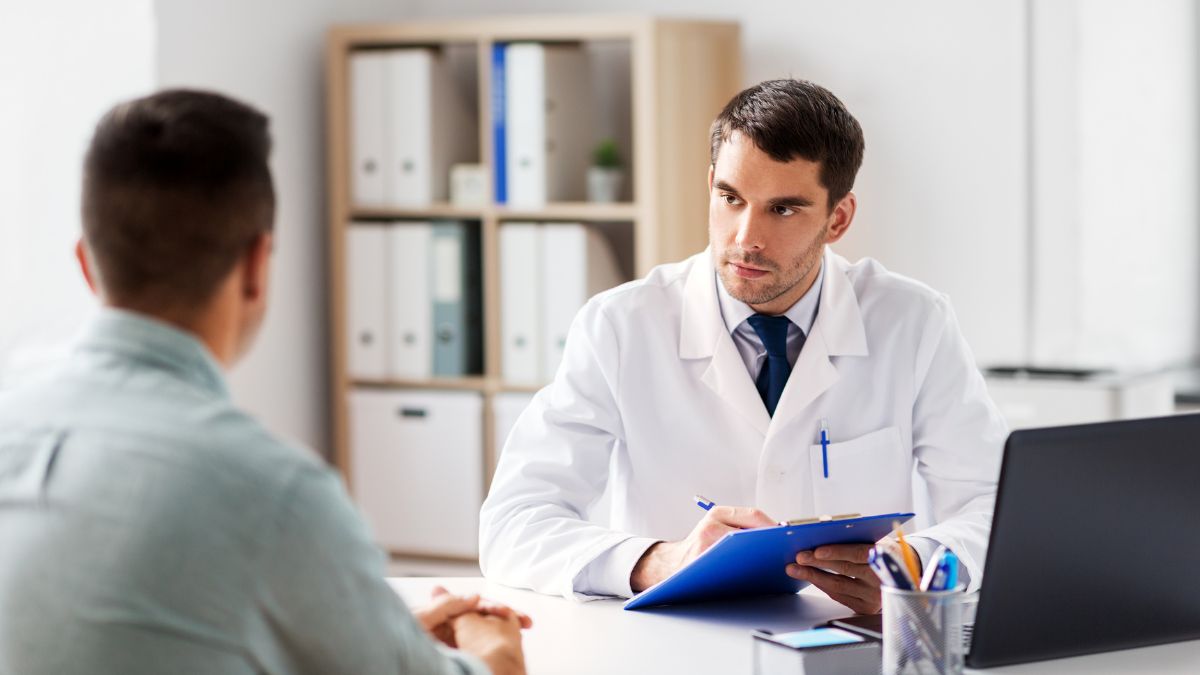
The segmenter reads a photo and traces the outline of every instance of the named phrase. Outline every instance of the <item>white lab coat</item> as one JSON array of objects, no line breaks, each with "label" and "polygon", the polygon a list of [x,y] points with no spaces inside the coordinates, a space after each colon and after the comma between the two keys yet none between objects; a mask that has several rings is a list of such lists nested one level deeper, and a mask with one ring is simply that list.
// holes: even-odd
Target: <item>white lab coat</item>
[{"label": "white lab coat", "polygon": [[[553,380],[521,415],[504,447],[492,486],[481,512],[481,567],[488,578],[510,585],[576,598],[595,579],[609,579],[607,593],[628,594],[628,576],[641,553],[655,541],[683,539],[703,515],[691,497],[700,493],[719,504],[756,506],[777,520],[823,514],[900,512],[913,509],[912,474],[914,464],[928,486],[935,525],[919,533],[955,549],[970,574],[972,588],[980,584],[1006,427],[991,400],[945,297],[868,259],[852,264],[828,251],[817,317],[773,416],[769,416],[720,313],[713,265],[707,250],[682,262],[656,267],[647,277],[596,296],[581,310],[571,327],[562,364]],[[607,526],[588,521],[586,515],[611,480],[612,503]],[[830,477],[823,478],[819,428],[822,418],[828,423]]]}]

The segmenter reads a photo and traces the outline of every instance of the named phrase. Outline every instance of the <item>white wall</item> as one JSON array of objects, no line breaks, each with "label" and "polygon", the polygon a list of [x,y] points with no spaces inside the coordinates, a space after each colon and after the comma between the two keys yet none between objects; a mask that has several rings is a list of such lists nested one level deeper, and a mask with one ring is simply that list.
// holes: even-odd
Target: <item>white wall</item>
[{"label": "white wall", "polygon": [[501,9],[484,0],[413,0],[421,16],[492,14],[499,12],[635,12],[734,19],[742,23],[746,84],[785,75],[815,80],[838,94],[864,126],[868,151],[856,186],[861,211],[849,236],[837,249],[848,257],[871,256],[950,295],[977,360],[983,365],[1010,362],[1058,366],[1162,367],[1193,359],[1200,351],[1200,230],[1198,223],[1197,9],[1189,0],[1050,0],[957,2],[953,0],[763,0],[736,11],[716,0],[511,0]]},{"label": "white wall", "polygon": [[[1158,259],[1170,260],[1170,272],[1121,284],[1113,274],[1107,283],[1076,283],[1069,292],[1037,275],[1041,287],[1031,288],[1031,251],[1040,244],[1039,269],[1065,270],[1054,253],[1078,245],[1071,226],[1042,228],[1031,242],[1028,145],[1027,4],[1010,0],[914,0],[762,0],[741,11],[719,0],[510,0],[502,6],[483,0],[386,2],[382,0],[218,1],[157,0],[159,42],[157,66],[161,85],[210,86],[245,99],[271,114],[276,142],[274,165],[281,200],[273,307],[256,350],[232,377],[235,398],[279,432],[326,450],[328,407],[321,50],[324,27],[335,22],[527,13],[634,12],[737,20],[743,26],[744,82],[795,75],[826,85],[844,100],[866,130],[868,153],[856,187],[862,209],[850,235],[837,249],[849,257],[871,256],[950,295],[979,363],[1018,362],[1045,355],[1031,331],[1028,300],[1039,299],[1039,317],[1064,317],[1080,302],[1094,321],[1111,305],[1109,293],[1137,291],[1144,282],[1186,284],[1200,247],[1194,239],[1195,219],[1175,207],[1171,229],[1129,248],[1139,252],[1142,272],[1157,270]],[[1194,66],[1194,25],[1159,25],[1149,20],[1137,26],[1142,39],[1164,29],[1171,39],[1128,74],[1145,80],[1163,63],[1176,63],[1172,78],[1151,87],[1152,98],[1169,106],[1192,99],[1170,88]],[[1197,287],[1179,288],[1180,322],[1194,325],[1138,348],[1195,350]],[[1060,111],[1059,123],[1087,128],[1087,139],[1112,130],[1077,120],[1078,106],[1089,105],[1106,91],[1103,79],[1090,79]],[[1089,219],[1107,203],[1079,191],[1058,210]],[[1173,172],[1159,185],[1143,176],[1141,186],[1195,193],[1193,174]],[[1173,311],[1168,303],[1127,304],[1139,321],[1160,319]],[[1103,278],[1119,245],[1080,262]],[[1099,231],[1119,242],[1131,212],[1122,211]],[[1195,119],[1193,107],[1167,108],[1155,125]],[[1113,179],[1092,172],[1079,178],[1081,189],[1111,189]],[[1147,50],[1134,45],[1107,58],[1114,63]],[[1195,157],[1195,138],[1178,144],[1178,156]],[[1068,168],[1095,160],[1083,154],[1065,161]],[[1091,41],[1087,54],[1098,54],[1110,45]],[[1054,241],[1054,249],[1041,240],[1048,232]],[[1120,30],[1121,18],[1103,30]],[[1094,25],[1089,35],[1108,35]],[[1152,152],[1175,152],[1157,144]],[[1170,29],[1192,31],[1184,38]]]},{"label": "white wall", "polygon": [[814,80],[835,92],[863,125],[868,148],[856,188],[861,209],[849,236],[836,249],[851,259],[871,255],[892,269],[917,278],[950,295],[979,362],[1021,361],[1026,357],[1027,235],[1026,154],[1025,5],[1011,0],[895,2],[891,0],[765,0],[746,5],[743,12],[720,0],[510,0],[501,7],[485,0],[414,0],[413,11],[420,16],[494,15],[499,13],[632,12],[735,20],[742,24],[744,83],[789,76]]},{"label": "white wall", "polygon": [[329,453],[328,351],[324,155],[323,40],[328,25],[349,22],[406,19],[405,4],[380,0],[206,0],[156,0],[159,48],[157,54],[158,85],[213,88],[248,102],[270,115],[275,147],[271,161],[279,200],[270,310],[256,347],[231,376],[231,387],[237,402],[264,421],[273,431]]},{"label": "white wall", "polygon": [[1150,367],[1181,363],[1196,355],[1200,251],[1200,233],[1197,226],[1197,124],[1197,10],[1189,0],[1161,0],[1151,4],[1130,0],[1062,0],[1034,4],[1034,131],[1037,160],[1034,165],[1034,280],[1039,292],[1033,299],[1035,341],[1032,358],[1042,363],[1090,366],[1115,364]]},{"label": "white wall", "polygon": [[48,3],[0,3],[0,81],[4,90],[0,113],[0,198],[4,214],[0,221],[0,387],[20,380],[25,374],[63,356],[73,337],[96,305],[75,263],[73,248],[80,235],[80,187],[83,155],[99,117],[118,101],[145,93],[153,84],[154,29],[151,0],[114,0],[103,5],[82,0],[59,0]]}]

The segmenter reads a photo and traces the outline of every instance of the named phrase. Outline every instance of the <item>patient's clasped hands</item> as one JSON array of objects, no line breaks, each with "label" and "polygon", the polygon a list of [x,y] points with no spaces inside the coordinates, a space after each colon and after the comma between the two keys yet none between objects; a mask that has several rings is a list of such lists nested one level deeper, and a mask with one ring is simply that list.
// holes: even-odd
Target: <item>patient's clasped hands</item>
[{"label": "patient's clasped hands", "polygon": [[433,589],[431,604],[412,611],[430,635],[449,647],[460,649],[481,659],[498,675],[518,675],[525,672],[520,630],[532,627],[532,621],[530,617],[505,605],[482,599],[479,595],[461,596],[451,594],[439,585]]}]

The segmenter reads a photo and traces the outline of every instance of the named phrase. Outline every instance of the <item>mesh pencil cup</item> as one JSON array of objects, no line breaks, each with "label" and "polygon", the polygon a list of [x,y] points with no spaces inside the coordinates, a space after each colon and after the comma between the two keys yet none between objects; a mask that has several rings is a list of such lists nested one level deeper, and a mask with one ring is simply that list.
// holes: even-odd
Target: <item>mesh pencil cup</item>
[{"label": "mesh pencil cup", "polygon": [[881,588],[883,604],[883,654],[882,671],[884,675],[948,675],[962,673],[964,667],[963,622],[963,610],[967,595],[961,589],[926,592],[902,590],[885,586]]}]

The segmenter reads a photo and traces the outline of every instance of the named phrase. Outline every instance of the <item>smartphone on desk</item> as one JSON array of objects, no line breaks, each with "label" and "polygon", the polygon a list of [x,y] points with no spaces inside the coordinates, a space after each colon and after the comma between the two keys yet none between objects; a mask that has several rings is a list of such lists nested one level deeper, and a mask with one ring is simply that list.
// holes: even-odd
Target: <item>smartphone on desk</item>
[{"label": "smartphone on desk", "polygon": [[820,627],[807,630],[775,634],[764,630],[753,631],[754,638],[797,650],[822,648],[859,643],[866,641],[863,636],[837,627]]},{"label": "smartphone on desk", "polygon": [[753,632],[752,673],[756,675],[770,675],[816,673],[839,675],[856,675],[880,672],[881,643],[867,639],[861,635],[840,628],[818,627],[808,630],[774,634],[770,631],[760,630]]},{"label": "smartphone on desk", "polygon": [[857,615],[832,620],[828,622],[826,626],[852,632],[873,640],[883,640],[882,613]]}]

